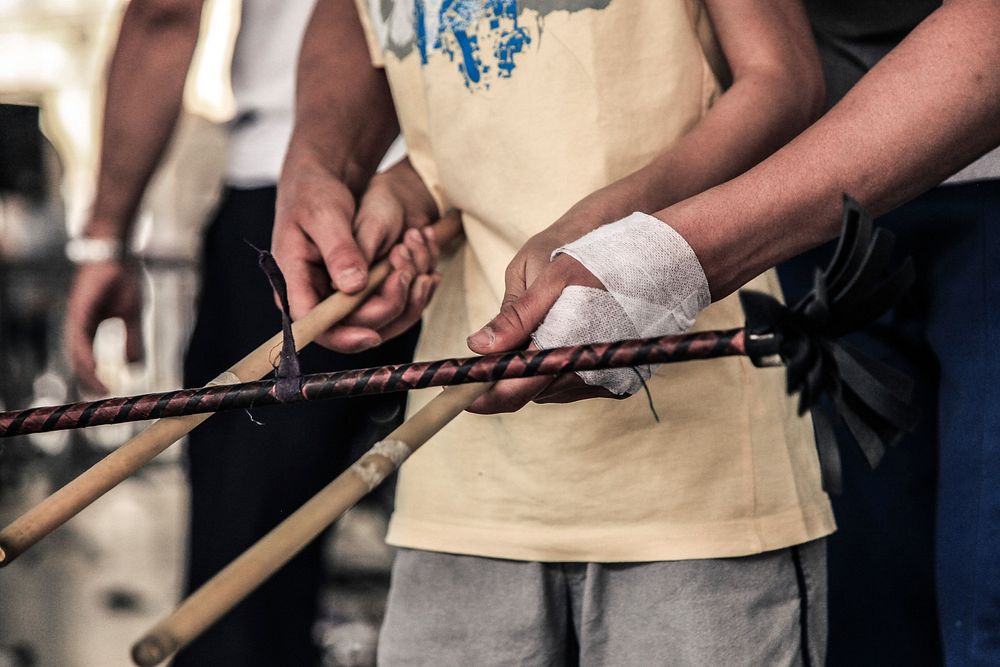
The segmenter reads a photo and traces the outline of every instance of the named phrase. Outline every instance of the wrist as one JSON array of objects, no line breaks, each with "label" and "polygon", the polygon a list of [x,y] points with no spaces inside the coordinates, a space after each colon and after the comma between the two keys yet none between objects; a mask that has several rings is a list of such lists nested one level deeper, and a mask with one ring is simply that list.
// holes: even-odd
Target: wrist
[{"label": "wrist", "polygon": [[293,136],[288,148],[282,170],[282,180],[286,174],[315,172],[319,171],[328,177],[341,181],[357,198],[361,195],[372,175],[366,171],[344,150],[320,146],[305,138]]},{"label": "wrist", "polygon": [[604,187],[579,201],[549,229],[559,229],[557,234],[564,243],[574,240],[601,226],[615,222],[627,217],[636,211],[649,212],[660,207],[651,205],[652,198],[641,179],[634,175]]},{"label": "wrist", "polygon": [[650,213],[667,207],[680,201],[672,186],[672,181],[676,180],[676,169],[671,167],[671,163],[661,158],[625,177],[608,185],[584,200],[584,203],[594,199],[594,204],[605,211],[609,222],[625,217],[636,211]]},{"label": "wrist", "polygon": [[729,295],[768,267],[759,265],[758,257],[764,236],[763,229],[757,234],[747,234],[749,227],[746,219],[739,221],[735,218],[736,212],[732,210],[725,212],[703,205],[699,197],[695,197],[655,213],[655,217],[671,227],[685,239],[694,252],[702,266],[714,301]]},{"label": "wrist", "polygon": [[[668,225],[648,214],[636,212],[622,219],[600,227],[577,240],[556,250],[556,254],[565,254],[581,265],[602,285],[603,289],[572,285],[563,291],[534,335],[535,342],[543,349],[563,344],[660,336],[682,333],[694,325],[698,313],[710,304],[709,288],[698,260],[684,239]],[[651,376],[652,368],[640,367],[631,372],[626,370],[588,372],[581,375],[587,383],[601,385],[616,395],[628,395],[638,390],[644,380]]]},{"label": "wrist", "polygon": [[106,239],[116,240],[123,242],[128,238],[130,231],[130,219],[125,216],[103,212],[98,201],[93,207],[87,220],[77,236],[83,238]]},{"label": "wrist", "polygon": [[614,222],[623,218],[638,210],[643,210],[642,206],[636,206],[638,197],[633,194],[619,182],[610,185],[595,192],[581,200],[571,208],[572,218],[580,222],[581,231],[588,231],[595,227]]}]

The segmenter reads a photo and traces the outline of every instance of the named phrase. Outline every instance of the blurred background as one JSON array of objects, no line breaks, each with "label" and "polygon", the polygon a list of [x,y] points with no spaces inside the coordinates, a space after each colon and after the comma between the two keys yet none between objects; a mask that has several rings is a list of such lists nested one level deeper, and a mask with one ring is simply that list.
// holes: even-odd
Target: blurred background
[{"label": "blurred background", "polygon": [[[63,254],[67,239],[81,228],[92,196],[99,150],[105,71],[125,3],[121,0],[0,0],[0,411],[80,399],[63,357],[61,329],[72,266]],[[128,664],[129,645],[178,602],[185,554],[187,494],[181,446],[173,446],[134,478],[125,482],[0,573],[0,667],[109,667]],[[220,192],[226,138],[224,126],[235,110],[227,75],[240,13],[240,0],[209,0],[203,13],[200,42],[185,90],[185,112],[170,151],[142,205],[134,250],[143,260],[146,298],[143,322],[146,356],[142,364],[123,364],[124,328],[118,321],[105,322],[97,333],[98,373],[114,395],[164,390],[181,386],[180,359],[195,314],[197,241]],[[356,509],[338,525],[328,545],[327,610],[316,626],[316,638],[324,647],[324,666],[371,665],[391,557],[383,543],[384,515],[375,505]],[[0,440],[0,523],[6,524],[141,429],[141,423]]]}]

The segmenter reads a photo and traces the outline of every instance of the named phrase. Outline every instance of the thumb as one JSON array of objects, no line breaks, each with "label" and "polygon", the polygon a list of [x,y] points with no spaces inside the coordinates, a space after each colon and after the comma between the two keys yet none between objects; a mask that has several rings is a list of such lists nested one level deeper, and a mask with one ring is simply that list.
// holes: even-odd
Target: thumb
[{"label": "thumb", "polygon": [[522,348],[530,339],[531,334],[536,330],[560,295],[564,286],[564,281],[547,269],[523,292],[509,284],[503,303],[498,314],[478,331],[468,338],[468,345],[472,351],[481,354]]},{"label": "thumb", "polygon": [[351,294],[361,291],[367,283],[368,263],[361,250],[349,230],[339,228],[335,230],[325,230],[323,241],[316,241],[321,247],[324,262],[334,287],[341,291]]},{"label": "thumb", "polygon": [[[367,281],[368,263],[354,237],[350,219],[345,217],[338,211],[328,211],[299,223],[307,238],[306,243],[312,242],[321,257],[333,285],[336,289],[353,294],[363,289]],[[276,238],[275,246],[276,252],[282,240]]]}]

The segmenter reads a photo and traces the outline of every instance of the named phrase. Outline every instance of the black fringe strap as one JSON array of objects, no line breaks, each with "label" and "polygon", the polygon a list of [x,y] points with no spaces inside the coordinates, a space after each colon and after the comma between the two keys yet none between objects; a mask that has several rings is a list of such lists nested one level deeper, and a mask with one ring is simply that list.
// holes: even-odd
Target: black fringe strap
[{"label": "black fringe strap", "polygon": [[911,402],[913,386],[912,379],[881,362],[870,358],[840,340],[843,335],[867,326],[893,307],[914,281],[914,267],[909,257],[894,269],[890,267],[894,236],[884,229],[875,229],[871,217],[854,198],[844,195],[843,231],[828,268],[816,271],[812,291],[791,308],[768,295],[746,289],[739,293],[746,317],[747,352],[756,365],[770,365],[777,356],[787,368],[787,392],[799,394],[799,414],[812,411],[825,490],[835,494],[842,491],[842,466],[834,432],[834,419],[819,401],[822,395],[828,395],[837,417],[842,419],[873,469],[884,455],[886,446],[896,444],[903,433],[914,430],[918,418]]}]

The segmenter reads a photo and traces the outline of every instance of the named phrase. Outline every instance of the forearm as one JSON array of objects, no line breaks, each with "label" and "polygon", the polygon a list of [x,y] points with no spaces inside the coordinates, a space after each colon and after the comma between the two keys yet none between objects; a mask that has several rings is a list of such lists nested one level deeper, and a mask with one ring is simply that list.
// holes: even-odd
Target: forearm
[{"label": "forearm", "polygon": [[85,231],[86,235],[126,239],[146,187],[172,135],[182,104],[184,84],[198,37],[201,8],[200,0],[165,2],[157,0],[133,0],[126,8],[118,40],[109,69],[97,187],[92,212]]},{"label": "forearm", "polygon": [[[695,195],[737,176],[755,165],[793,138],[811,122],[816,106],[792,99],[793,89],[780,79],[761,74],[737,81],[718,101],[692,130],[643,169],[615,184],[611,188],[636,195],[629,200],[634,210],[657,211]],[[822,90],[822,85],[817,85],[811,91]]]},{"label": "forearm", "polygon": [[733,74],[733,82],[693,128],[645,167],[605,189],[601,198],[619,207],[613,213],[619,217],[636,210],[651,212],[659,210],[720,184],[744,172],[785,144],[817,118],[825,101],[822,71],[805,15],[798,3],[779,0],[752,3],[723,0],[706,4]]},{"label": "forearm", "polygon": [[356,197],[360,195],[399,130],[385,73],[372,65],[364,34],[353,0],[319,0],[304,37],[298,65],[295,126],[284,169],[316,164],[327,170],[349,187]]},{"label": "forearm", "polygon": [[875,215],[886,212],[938,183],[1000,142],[1000,5],[986,0],[953,0],[932,15],[854,87],[837,106],[793,142],[743,176],[657,214],[686,237],[703,264],[715,299],[726,295],[765,269],[835,236],[839,228],[842,192],[850,193]]}]

